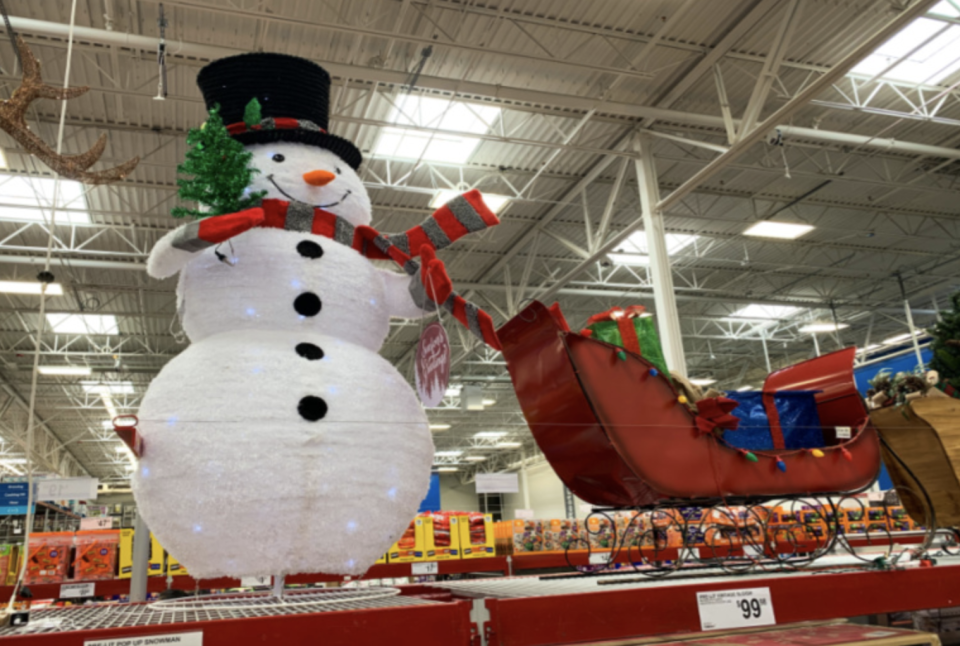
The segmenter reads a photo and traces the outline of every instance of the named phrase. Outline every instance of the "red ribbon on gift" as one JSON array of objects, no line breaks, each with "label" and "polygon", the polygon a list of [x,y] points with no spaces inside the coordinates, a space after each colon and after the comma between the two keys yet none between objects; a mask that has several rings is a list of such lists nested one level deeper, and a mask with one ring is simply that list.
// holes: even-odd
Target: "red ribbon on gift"
[{"label": "red ribbon on gift", "polygon": [[603,321],[615,321],[618,326],[624,349],[638,355],[642,354],[636,331],[630,319],[638,317],[645,313],[645,307],[641,305],[633,305],[625,308],[615,306],[604,312],[593,315],[587,321],[587,327],[595,323]]},{"label": "red ribbon on gift", "polygon": [[698,414],[695,420],[700,434],[712,433],[718,428],[726,430],[737,430],[740,419],[730,414],[739,404],[735,401],[725,397],[703,398],[696,402]]}]

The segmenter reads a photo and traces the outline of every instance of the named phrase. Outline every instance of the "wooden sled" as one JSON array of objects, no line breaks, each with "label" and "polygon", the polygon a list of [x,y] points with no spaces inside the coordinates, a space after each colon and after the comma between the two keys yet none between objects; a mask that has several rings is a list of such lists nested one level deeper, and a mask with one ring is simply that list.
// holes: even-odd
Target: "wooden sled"
[{"label": "wooden sled", "polygon": [[926,525],[929,521],[922,490],[926,490],[932,503],[937,527],[960,527],[960,400],[952,398],[922,397],[901,405],[871,411],[871,419],[886,443],[916,477],[916,481],[887,448],[883,447],[883,458],[906,511],[917,524]]},{"label": "wooden sled", "polygon": [[[814,390],[825,439],[821,459],[804,449],[776,449],[758,452],[759,462],[749,462],[745,452],[729,446],[712,433],[700,433],[693,414],[681,402],[669,376],[659,373],[642,357],[619,348],[569,331],[558,308],[550,309],[535,301],[497,331],[519,401],[536,441],[559,477],[574,494],[593,505],[621,507],[649,506],[662,501],[731,498],[755,499],[790,495],[818,495],[862,490],[876,479],[880,462],[879,440],[853,382],[853,347],[772,373],[765,382],[764,394],[783,390]],[[851,427],[851,439],[838,440],[834,431],[838,427]]]}]

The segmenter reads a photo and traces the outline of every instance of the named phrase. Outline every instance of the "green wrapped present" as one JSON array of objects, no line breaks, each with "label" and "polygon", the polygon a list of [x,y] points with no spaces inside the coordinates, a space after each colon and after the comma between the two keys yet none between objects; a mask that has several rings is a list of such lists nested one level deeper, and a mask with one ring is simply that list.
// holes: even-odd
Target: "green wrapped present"
[{"label": "green wrapped present", "polygon": [[615,307],[602,313],[591,316],[583,333],[588,331],[591,338],[618,346],[641,356],[666,376],[670,374],[665,360],[654,320],[650,315],[644,313],[645,307],[638,305],[625,308]]}]

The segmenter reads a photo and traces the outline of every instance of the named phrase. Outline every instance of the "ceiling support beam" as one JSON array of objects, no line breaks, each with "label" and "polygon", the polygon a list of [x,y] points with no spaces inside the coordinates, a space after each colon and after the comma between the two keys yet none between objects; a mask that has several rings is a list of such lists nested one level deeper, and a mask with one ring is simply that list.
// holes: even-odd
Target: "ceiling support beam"
[{"label": "ceiling support beam", "polygon": [[[512,87],[420,75],[417,87],[461,96],[466,100],[477,96],[516,105],[515,109],[553,114],[558,110],[572,110],[584,114],[596,109],[596,115],[612,116],[635,120],[648,119],[725,130],[723,116],[682,112],[670,109],[606,101],[598,108],[596,99],[586,97],[558,94]],[[960,159],[960,149],[889,139],[877,139],[867,136],[780,124],[771,124],[770,129],[779,128],[783,134],[809,140],[863,146],[932,157]],[[156,52],[158,42],[156,38],[77,26],[74,37],[77,42],[116,46],[139,52]],[[337,80],[354,79],[399,86],[406,85],[408,75],[404,72],[323,61],[323,65]],[[168,56],[186,64],[202,65],[207,61],[243,53],[242,50],[183,42]],[[68,26],[51,22],[11,16],[12,26],[26,37],[32,34],[66,39]],[[48,41],[37,41],[41,46],[59,45]],[[575,118],[580,115],[567,115]]]},{"label": "ceiling support beam", "polygon": [[[787,120],[799,109],[828,88],[858,62],[890,37],[923,13],[938,0],[920,0],[860,44],[837,65],[780,108],[766,120],[749,132],[740,132],[737,141],[724,153],[709,163],[658,203],[655,208],[660,211],[667,211],[726,167],[764,137],[775,125]],[[609,241],[601,245],[572,269],[545,287],[537,295],[538,299],[547,300],[561,287],[579,275],[614,249],[645,223],[642,216],[623,229]]]},{"label": "ceiling support beam", "polygon": [[666,234],[663,212],[658,206],[660,200],[656,169],[652,151],[652,140],[641,133],[634,138],[633,146],[639,157],[635,163],[638,182],[639,198],[644,226],[646,245],[650,260],[649,271],[654,295],[659,333],[667,365],[682,376],[687,376],[686,364],[669,254],[666,242]]}]

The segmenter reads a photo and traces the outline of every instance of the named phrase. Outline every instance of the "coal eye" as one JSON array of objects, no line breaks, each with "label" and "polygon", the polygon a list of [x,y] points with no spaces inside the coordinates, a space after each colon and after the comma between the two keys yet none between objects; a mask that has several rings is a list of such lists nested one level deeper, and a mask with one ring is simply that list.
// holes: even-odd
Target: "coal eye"
[{"label": "coal eye", "polygon": [[280,154],[274,154],[272,158],[273,161],[279,163],[284,161],[285,159],[284,155]]},{"label": "coal eye", "polygon": [[335,171],[339,176],[341,173],[341,169],[339,167],[335,167]]}]

